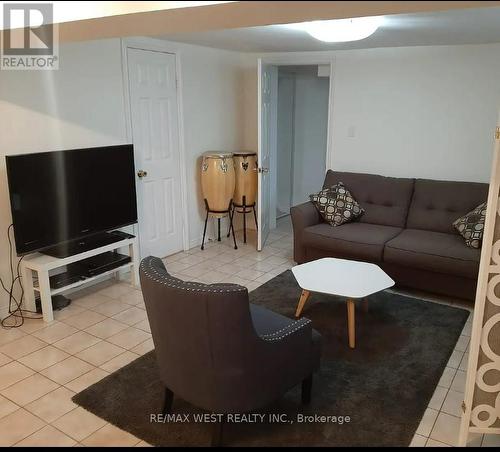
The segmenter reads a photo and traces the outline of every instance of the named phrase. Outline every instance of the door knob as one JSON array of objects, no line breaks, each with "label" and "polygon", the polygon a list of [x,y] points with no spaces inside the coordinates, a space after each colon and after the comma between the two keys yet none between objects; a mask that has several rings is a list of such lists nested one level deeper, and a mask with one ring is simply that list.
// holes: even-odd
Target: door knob
[{"label": "door knob", "polygon": [[140,170],[139,170],[137,174],[139,178],[141,178],[146,177],[148,173],[146,172],[148,171]]},{"label": "door knob", "polygon": [[258,172],[261,173],[267,173],[269,172],[269,168],[258,168]]}]

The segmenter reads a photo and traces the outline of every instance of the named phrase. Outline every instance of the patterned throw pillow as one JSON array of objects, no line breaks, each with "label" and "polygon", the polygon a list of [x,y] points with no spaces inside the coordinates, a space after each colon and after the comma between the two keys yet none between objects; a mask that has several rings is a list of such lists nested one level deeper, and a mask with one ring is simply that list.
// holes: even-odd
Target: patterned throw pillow
[{"label": "patterned throw pillow", "polygon": [[455,221],[453,225],[464,238],[467,246],[478,249],[481,247],[485,222],[487,203],[482,203],[473,210]]},{"label": "patterned throw pillow", "polygon": [[349,191],[341,181],[339,183],[329,188],[323,190],[316,194],[310,195],[310,199],[314,204],[326,222],[335,227],[351,221],[362,215],[364,211],[353,197]]}]

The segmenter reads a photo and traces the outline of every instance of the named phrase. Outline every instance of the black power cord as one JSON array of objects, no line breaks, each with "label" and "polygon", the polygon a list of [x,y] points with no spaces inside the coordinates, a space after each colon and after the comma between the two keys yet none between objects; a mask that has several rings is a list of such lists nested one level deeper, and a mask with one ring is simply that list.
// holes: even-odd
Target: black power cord
[{"label": "black power cord", "polygon": [[[24,288],[20,271],[20,266],[24,256],[21,257],[17,263],[16,272],[14,272],[13,251],[13,246],[11,238],[11,228],[13,231],[13,223],[7,228],[7,234],[9,245],[9,261],[11,280],[9,289],[6,287],[4,282],[0,277],[0,284],[2,289],[6,292],[9,297],[8,314],[5,318],[0,321],[0,325],[4,328],[10,329],[19,327],[23,325],[26,319],[41,319],[42,317],[36,312],[23,309],[22,304],[24,297]],[[19,300],[13,295],[17,282],[21,291],[21,293]]]}]

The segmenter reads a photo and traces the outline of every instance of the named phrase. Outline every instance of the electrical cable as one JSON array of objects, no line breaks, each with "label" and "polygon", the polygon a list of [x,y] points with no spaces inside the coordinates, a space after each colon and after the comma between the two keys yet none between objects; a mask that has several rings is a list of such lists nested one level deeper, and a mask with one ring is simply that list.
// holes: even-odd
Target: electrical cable
[{"label": "electrical cable", "polygon": [[[0,277],[0,285],[9,297],[8,310],[8,315],[0,321],[0,325],[4,328],[8,329],[21,327],[24,323],[26,319],[41,319],[42,317],[36,312],[24,309],[22,307],[24,296],[24,288],[20,271],[20,266],[24,256],[21,257],[17,263],[16,272],[14,272],[13,250],[13,246],[10,233],[11,229],[13,230],[13,224],[10,224],[7,230],[7,234],[9,246],[9,263],[11,279],[10,288],[6,287],[4,282]],[[21,293],[19,300],[14,296],[14,293],[16,282],[18,283]],[[14,318],[14,324],[8,321]],[[37,315],[35,317],[31,315]]]}]

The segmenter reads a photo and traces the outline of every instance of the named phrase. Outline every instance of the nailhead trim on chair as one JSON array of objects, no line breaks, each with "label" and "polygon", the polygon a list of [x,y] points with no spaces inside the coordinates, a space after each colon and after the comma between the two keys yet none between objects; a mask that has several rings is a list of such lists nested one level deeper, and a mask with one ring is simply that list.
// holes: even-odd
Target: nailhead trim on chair
[{"label": "nailhead trim on chair", "polygon": [[312,322],[308,319],[303,318],[277,331],[272,333],[266,334],[259,336],[263,339],[267,341],[277,341],[282,339],[285,337],[290,335],[303,328]]},{"label": "nailhead trim on chair", "polygon": [[225,285],[223,289],[222,287],[217,285],[209,285],[201,283],[183,281],[177,278],[172,277],[166,270],[164,274],[159,272],[153,265],[154,262],[161,262],[161,259],[151,256],[143,259],[140,266],[146,276],[156,282],[167,286],[173,288],[190,291],[214,293],[223,293],[242,292],[247,291],[247,288],[236,284],[230,285]]}]

